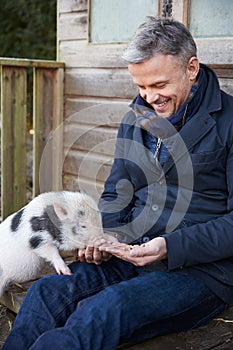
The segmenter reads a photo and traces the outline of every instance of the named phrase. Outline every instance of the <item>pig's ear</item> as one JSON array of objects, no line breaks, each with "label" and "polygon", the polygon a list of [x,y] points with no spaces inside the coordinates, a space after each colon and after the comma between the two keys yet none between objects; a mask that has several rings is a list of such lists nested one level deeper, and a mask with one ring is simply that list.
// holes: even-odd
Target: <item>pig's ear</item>
[{"label": "pig's ear", "polygon": [[69,214],[68,209],[69,208],[65,205],[58,202],[56,202],[52,205],[54,206],[54,210],[57,216],[60,220],[64,220],[68,218],[69,217],[68,212]]}]

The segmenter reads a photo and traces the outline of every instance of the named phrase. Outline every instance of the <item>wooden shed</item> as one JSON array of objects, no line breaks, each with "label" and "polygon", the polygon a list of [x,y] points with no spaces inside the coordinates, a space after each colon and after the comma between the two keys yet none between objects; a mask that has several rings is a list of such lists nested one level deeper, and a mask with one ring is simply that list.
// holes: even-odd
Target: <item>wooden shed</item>
[{"label": "wooden shed", "polygon": [[3,175],[1,179],[1,212],[3,219],[26,203],[26,147],[25,128],[27,92],[27,70],[33,68],[33,146],[33,196],[48,190],[83,190],[98,199],[110,170],[113,158],[117,129],[122,118],[129,109],[129,104],[137,93],[137,88],[133,83],[126,66],[121,57],[128,42],[139,24],[143,22],[148,15],[159,16],[165,11],[172,11],[173,17],[188,26],[194,37],[198,48],[198,55],[201,62],[212,66],[220,78],[220,84],[225,91],[233,94],[233,64],[232,60],[233,44],[233,26],[231,16],[233,9],[233,2],[226,0],[63,0],[57,0],[57,61],[47,61],[20,59],[0,59],[1,75],[0,85],[1,95],[1,131],[2,135],[1,150],[1,169]]},{"label": "wooden shed", "polygon": [[[129,104],[138,92],[133,83],[121,55],[137,26],[149,15],[155,16],[160,15],[171,5],[173,17],[182,22],[189,28],[195,39],[198,49],[198,55],[201,62],[210,65],[218,74],[222,88],[233,95],[233,24],[232,20],[233,2],[228,0],[107,0],[57,0],[57,61],[61,63],[55,65],[56,69],[64,69],[64,77],[62,72],[52,74],[52,79],[56,81],[56,87],[47,100],[56,99],[60,96],[58,106],[50,113],[53,118],[58,110],[60,116],[54,124],[55,128],[51,127],[55,141],[51,148],[54,153],[55,167],[52,172],[56,174],[49,183],[50,189],[84,190],[98,199],[110,170],[113,158],[117,129],[122,118],[129,109]],[[209,325],[198,330],[149,341],[145,343],[133,346],[124,345],[120,349],[164,349],[198,350],[209,349],[231,349],[233,342],[233,332],[231,325],[233,314],[232,308],[227,314]],[[2,301],[12,309],[17,311],[26,291],[17,293],[10,301],[11,294],[6,294]],[[44,147],[46,155],[46,143],[50,139],[47,131],[45,139],[40,145],[40,158]],[[49,81],[51,74],[49,71],[40,80],[36,74],[39,88],[41,81]],[[29,64],[39,70],[39,78],[41,74],[41,63],[34,63]],[[34,172],[38,178],[39,164]],[[36,179],[38,186],[41,182]],[[37,186],[35,193],[40,190]],[[46,89],[44,96],[48,93]],[[43,116],[47,114],[42,111]]]},{"label": "wooden shed", "polygon": [[[71,190],[84,189],[97,198],[102,190],[104,182],[110,170],[114,148],[117,128],[130,102],[137,93],[137,89],[133,84],[121,55],[134,31],[147,15],[161,15],[166,1],[158,0],[59,0],[57,10],[58,14],[57,41],[57,60],[65,62],[64,99],[64,143],[65,151],[63,173],[63,187]],[[233,41],[233,27],[231,17],[233,2],[216,0],[175,0],[166,2],[172,4],[172,13],[174,18],[183,22],[188,26],[196,39],[200,61],[213,66],[220,77],[222,86],[228,92],[233,93],[233,67],[232,63]]]}]

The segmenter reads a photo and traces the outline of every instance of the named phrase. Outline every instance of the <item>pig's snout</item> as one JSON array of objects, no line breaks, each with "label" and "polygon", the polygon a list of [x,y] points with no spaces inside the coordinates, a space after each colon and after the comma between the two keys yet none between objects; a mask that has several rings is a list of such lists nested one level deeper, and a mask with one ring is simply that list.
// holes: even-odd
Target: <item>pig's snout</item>
[{"label": "pig's snout", "polygon": [[88,223],[84,226],[86,226],[85,232],[83,232],[83,236],[85,236],[85,239],[86,245],[90,245],[94,244],[99,240],[104,237],[102,227],[95,226],[92,224]]},{"label": "pig's snout", "polygon": [[87,236],[92,237],[94,237],[98,239],[98,238],[102,238],[103,236],[103,232],[102,228],[97,227],[93,226],[90,226],[88,230],[88,232]]}]

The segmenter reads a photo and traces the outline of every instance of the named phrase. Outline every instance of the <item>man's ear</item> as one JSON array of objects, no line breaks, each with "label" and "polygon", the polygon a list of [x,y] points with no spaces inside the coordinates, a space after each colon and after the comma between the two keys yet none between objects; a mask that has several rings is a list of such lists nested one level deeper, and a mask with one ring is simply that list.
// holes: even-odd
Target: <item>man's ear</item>
[{"label": "man's ear", "polygon": [[190,80],[191,81],[195,81],[196,78],[200,68],[199,61],[197,58],[198,57],[191,57],[187,65],[187,73]]}]

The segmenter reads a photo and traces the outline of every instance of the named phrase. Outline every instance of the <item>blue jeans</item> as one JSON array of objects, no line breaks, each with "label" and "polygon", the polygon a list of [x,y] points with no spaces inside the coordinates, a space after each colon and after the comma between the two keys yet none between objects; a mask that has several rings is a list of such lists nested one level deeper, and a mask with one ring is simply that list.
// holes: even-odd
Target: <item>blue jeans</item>
[{"label": "blue jeans", "polygon": [[98,266],[94,264],[82,263],[74,263],[70,266],[73,272],[73,276],[55,275],[42,278],[31,286],[23,304],[17,316],[12,330],[2,350],[49,350],[53,349],[62,350],[111,350],[116,349],[117,345],[124,342],[139,342],[149,338],[173,332],[184,331],[205,324],[224,310],[227,306],[207,288],[202,282],[186,274],[166,272],[159,267],[157,271],[149,271],[142,267],[137,267],[113,257],[111,260]]}]

